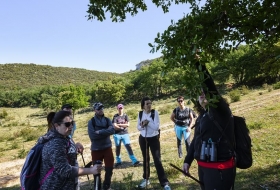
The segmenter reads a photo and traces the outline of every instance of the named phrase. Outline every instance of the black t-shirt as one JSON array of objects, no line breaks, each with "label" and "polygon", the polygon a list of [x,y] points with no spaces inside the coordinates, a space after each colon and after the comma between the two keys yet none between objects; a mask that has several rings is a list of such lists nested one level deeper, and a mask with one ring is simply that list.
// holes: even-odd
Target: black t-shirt
[{"label": "black t-shirt", "polygon": [[[121,124],[125,124],[129,122],[129,118],[128,118],[127,114],[123,114],[121,117],[119,114],[115,114],[113,119],[113,123]],[[125,128],[122,130],[115,130],[115,134],[119,134],[120,135],[124,134],[128,134],[128,130],[129,129]]]},{"label": "black t-shirt", "polygon": [[190,122],[190,109],[187,107],[186,106],[184,110],[182,110],[178,107],[176,107],[173,111],[174,115],[175,113],[175,118],[177,121],[175,123],[176,125],[186,127],[184,126],[189,126]]}]

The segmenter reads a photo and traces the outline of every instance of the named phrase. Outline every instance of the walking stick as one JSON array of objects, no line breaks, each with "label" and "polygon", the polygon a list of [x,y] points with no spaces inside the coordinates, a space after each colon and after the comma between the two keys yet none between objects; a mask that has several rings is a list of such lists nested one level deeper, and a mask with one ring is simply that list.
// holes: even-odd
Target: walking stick
[{"label": "walking stick", "polygon": [[[100,175],[100,173],[93,176],[95,176],[95,186],[94,190],[99,190],[99,182],[101,173]],[[102,161],[98,160],[96,160],[94,164],[94,165],[97,164],[102,164]]]},{"label": "walking stick", "polygon": [[146,159],[145,157],[146,161],[146,165],[145,163],[146,167],[145,165],[146,169],[146,188],[144,189],[147,189],[148,181],[148,149],[147,134],[147,126],[146,129],[146,133],[145,137],[146,151],[145,149],[146,153]]},{"label": "walking stick", "polygon": [[[92,190],[90,180],[88,175],[87,173],[87,178],[90,186],[90,190]],[[82,152],[81,154],[84,165],[85,169],[86,167],[84,159]]]},{"label": "walking stick", "polygon": [[198,183],[202,186],[204,186],[203,182],[200,181],[192,176],[188,173],[187,173],[178,167],[170,163],[169,162],[170,166],[171,166],[181,172],[185,175],[189,177]]}]

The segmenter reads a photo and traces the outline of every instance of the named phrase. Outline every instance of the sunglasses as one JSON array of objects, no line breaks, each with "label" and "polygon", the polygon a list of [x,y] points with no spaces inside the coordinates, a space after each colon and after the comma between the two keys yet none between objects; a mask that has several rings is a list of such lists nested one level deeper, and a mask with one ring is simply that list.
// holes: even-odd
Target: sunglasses
[{"label": "sunglasses", "polygon": [[72,127],[75,123],[75,121],[71,121],[71,122],[60,123],[60,124],[64,124],[66,127],[70,127],[72,124]]},{"label": "sunglasses", "polygon": [[119,109],[123,109],[121,106]]},{"label": "sunglasses", "polygon": [[180,100],[176,101],[182,103],[184,100]]}]

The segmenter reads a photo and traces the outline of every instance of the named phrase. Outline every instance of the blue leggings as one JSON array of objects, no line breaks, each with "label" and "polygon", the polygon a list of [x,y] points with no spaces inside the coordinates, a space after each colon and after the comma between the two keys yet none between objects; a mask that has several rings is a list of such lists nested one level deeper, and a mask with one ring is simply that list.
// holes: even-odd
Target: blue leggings
[{"label": "blue leggings", "polygon": [[190,133],[192,133],[187,131],[188,127],[184,127],[176,125],[175,126],[175,131],[177,139],[177,142],[178,154],[182,154],[182,148],[181,146],[182,136],[184,136],[184,140],[186,145],[186,151],[188,151],[190,144]]}]

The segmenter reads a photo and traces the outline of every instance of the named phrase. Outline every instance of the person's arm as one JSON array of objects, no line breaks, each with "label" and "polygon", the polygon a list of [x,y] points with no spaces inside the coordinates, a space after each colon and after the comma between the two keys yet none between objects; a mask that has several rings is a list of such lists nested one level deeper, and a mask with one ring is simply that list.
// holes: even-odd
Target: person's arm
[{"label": "person's arm", "polygon": [[176,108],[175,108],[172,113],[170,117],[171,121],[173,121],[175,124],[176,121],[176,117],[175,119],[176,114],[175,116],[176,112]]},{"label": "person's arm", "polygon": [[88,168],[78,168],[78,176],[90,174],[97,175],[95,174],[100,174],[102,167],[102,165],[100,164],[96,164],[92,167]]},{"label": "person's arm", "polygon": [[143,127],[142,127],[139,115],[139,114],[138,112],[137,125],[137,129],[140,131],[144,130],[143,129]]},{"label": "person's arm", "polygon": [[115,130],[112,123],[110,119],[104,117],[105,120],[108,120],[106,122],[109,127],[105,129],[98,130],[98,134],[105,136],[107,136],[111,135],[115,133]]},{"label": "person's arm", "polygon": [[89,120],[88,123],[88,134],[91,140],[92,141],[96,139],[100,139],[104,138],[104,136],[97,134],[95,130],[94,129],[92,122],[92,120]]}]

